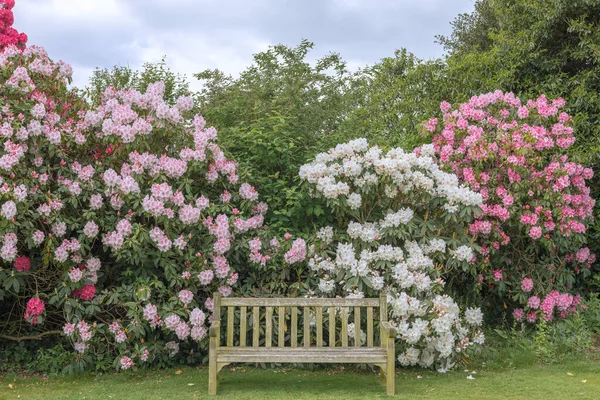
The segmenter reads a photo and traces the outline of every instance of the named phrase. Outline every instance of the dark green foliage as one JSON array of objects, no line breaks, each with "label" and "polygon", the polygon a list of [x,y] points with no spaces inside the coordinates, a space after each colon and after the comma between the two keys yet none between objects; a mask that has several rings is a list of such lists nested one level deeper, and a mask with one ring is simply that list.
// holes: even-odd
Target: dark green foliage
[{"label": "dark green foliage", "polygon": [[253,63],[237,78],[233,78],[218,70],[206,70],[195,75],[205,85],[200,94],[200,111],[209,124],[217,128],[221,144],[251,175],[251,180],[271,208],[267,223],[279,231],[309,231],[313,222],[324,222],[322,208],[301,191],[297,177],[298,169],[318,152],[328,148],[323,143],[335,132],[346,115],[352,77],[338,54],[330,54],[312,63],[306,59],[314,44],[305,40],[293,48],[282,45],[271,46],[266,52],[255,54]]}]

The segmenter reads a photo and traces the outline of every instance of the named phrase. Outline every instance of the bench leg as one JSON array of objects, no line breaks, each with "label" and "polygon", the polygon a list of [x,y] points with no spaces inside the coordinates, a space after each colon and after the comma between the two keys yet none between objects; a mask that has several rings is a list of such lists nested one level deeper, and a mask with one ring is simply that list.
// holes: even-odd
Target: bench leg
[{"label": "bench leg", "polygon": [[217,352],[216,347],[216,341],[214,337],[210,337],[209,358],[209,374],[208,395],[217,395],[218,377],[218,367],[216,353]]},{"label": "bench leg", "polygon": [[211,395],[217,395],[218,377],[217,367],[216,363],[210,363],[209,366],[209,383],[208,394]]},{"label": "bench leg", "polygon": [[387,354],[386,373],[386,391],[388,395],[395,395],[395,338],[388,338]]},{"label": "bench leg", "polygon": [[386,364],[376,364],[376,366],[380,368],[380,374],[379,381],[380,379],[380,384],[385,385],[386,385],[387,380],[386,375]]}]

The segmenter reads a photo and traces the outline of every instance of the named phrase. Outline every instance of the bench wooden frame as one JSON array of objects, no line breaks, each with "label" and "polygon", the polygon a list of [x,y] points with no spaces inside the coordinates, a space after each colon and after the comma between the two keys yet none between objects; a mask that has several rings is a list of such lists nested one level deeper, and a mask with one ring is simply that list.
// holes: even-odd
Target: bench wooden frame
[{"label": "bench wooden frame", "polygon": [[[233,362],[296,363],[366,363],[373,364],[381,368],[381,382],[385,384],[388,395],[395,395],[395,345],[396,329],[387,321],[387,303],[386,294],[382,293],[380,298],[345,299],[337,298],[222,298],[219,293],[214,293],[213,320],[210,330],[209,365],[209,394],[213,395],[217,393],[219,371],[225,366]],[[227,333],[225,345],[221,345],[221,308],[227,308]],[[366,308],[366,347],[361,346],[361,322],[361,308]],[[379,309],[379,342],[377,347],[374,342],[374,309]],[[300,347],[298,341],[298,309],[301,309],[303,319],[302,342]],[[350,313],[355,324],[353,339],[353,346],[349,346],[348,325]],[[277,308],[277,346],[273,347],[273,316]],[[323,338],[323,317],[325,313],[328,318],[329,338]],[[249,320],[252,326],[252,346],[248,346],[247,324]],[[264,340],[261,341],[260,317],[262,313],[265,319]],[[315,338],[311,337],[311,314],[314,314]],[[235,335],[234,326],[238,319],[239,333]],[[336,316],[341,313],[341,324],[336,324]],[[287,318],[292,326],[288,334]],[[339,340],[335,335],[339,330]],[[250,317],[248,311],[249,307],[252,312]],[[264,312],[259,312],[262,307]]]}]

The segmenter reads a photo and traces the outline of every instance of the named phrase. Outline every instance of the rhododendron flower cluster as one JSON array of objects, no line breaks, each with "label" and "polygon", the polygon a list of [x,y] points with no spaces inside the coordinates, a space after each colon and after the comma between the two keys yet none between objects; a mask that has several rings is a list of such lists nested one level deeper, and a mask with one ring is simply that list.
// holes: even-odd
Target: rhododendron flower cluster
[{"label": "rhododendron flower cluster", "polygon": [[[511,93],[496,92],[471,97],[469,102],[452,107],[447,101],[441,104],[442,118],[432,119],[423,127],[433,135],[433,146],[445,170],[456,173],[460,180],[483,197],[482,211],[469,226],[470,232],[475,235],[481,248],[476,256],[476,267],[470,271],[488,294],[495,293],[498,307],[510,302],[519,308],[527,304],[532,294],[545,298],[551,294],[572,290],[577,284],[590,275],[590,267],[595,258],[587,248],[581,248],[595,201],[590,196],[590,188],[585,184],[593,175],[593,171],[569,159],[565,152],[575,141],[572,117],[563,111],[565,105],[562,99],[549,100],[544,96],[523,102]],[[522,320],[526,314],[516,310],[515,319]],[[526,318],[531,321],[535,316],[529,313]],[[558,316],[566,316],[567,312],[560,312]]]},{"label": "rhododendron flower cluster", "polygon": [[25,310],[24,318],[32,324],[35,325],[42,323],[42,316],[45,310],[45,303],[37,297],[32,297],[27,303],[26,312]]},{"label": "rhododendron flower cluster", "polygon": [[418,154],[407,153],[397,147],[386,152],[376,147],[369,147],[366,139],[358,139],[317,155],[314,161],[300,168],[300,177],[307,182],[313,195],[328,199],[328,203],[346,223],[345,231],[324,226],[317,234],[313,244],[308,248],[309,266],[315,279],[314,295],[354,297],[375,296],[382,290],[386,290],[391,320],[398,330],[399,363],[403,365],[435,366],[444,371],[452,366],[457,355],[483,343],[484,337],[481,328],[483,315],[477,307],[461,311],[455,301],[444,293],[444,274],[451,269],[468,267],[474,256],[468,225],[482,204],[482,196],[460,183],[456,175],[441,170],[434,155],[433,146],[424,146]]},{"label": "rhododendron flower cluster", "polygon": [[0,0],[0,47],[5,47],[11,45],[24,47],[28,39],[26,34],[17,32],[12,26],[14,22],[14,15],[12,11],[15,5],[15,0]]}]

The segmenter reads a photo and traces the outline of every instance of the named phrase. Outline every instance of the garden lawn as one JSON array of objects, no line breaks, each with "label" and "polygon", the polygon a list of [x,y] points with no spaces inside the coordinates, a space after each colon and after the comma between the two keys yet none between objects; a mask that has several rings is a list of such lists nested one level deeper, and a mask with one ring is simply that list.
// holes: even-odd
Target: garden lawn
[{"label": "garden lawn", "polygon": [[[600,361],[571,361],[549,366],[533,366],[511,369],[498,369],[469,372],[459,371],[442,374],[427,371],[401,370],[396,377],[397,399],[525,399],[529,400],[542,399],[600,399]],[[179,370],[128,372],[114,375],[88,376],[76,378],[57,377],[44,380],[37,378],[5,377],[1,379],[0,399],[145,399],[182,399],[207,398],[208,371],[204,368],[183,368]],[[261,369],[239,366],[222,371],[218,399],[250,399],[254,400],[302,398],[319,399],[368,399],[376,397],[386,397],[377,375],[369,371],[362,372],[354,369],[320,369],[313,371],[297,369]],[[470,375],[476,379],[466,379]]]}]

